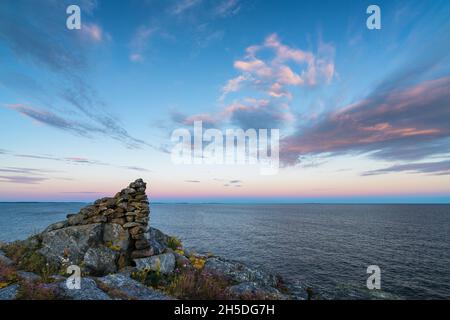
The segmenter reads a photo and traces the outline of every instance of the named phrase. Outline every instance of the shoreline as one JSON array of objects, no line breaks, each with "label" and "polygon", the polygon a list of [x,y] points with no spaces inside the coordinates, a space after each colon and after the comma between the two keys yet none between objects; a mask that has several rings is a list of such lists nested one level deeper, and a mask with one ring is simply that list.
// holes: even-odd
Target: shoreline
[{"label": "shoreline", "polygon": [[[51,224],[43,231],[24,240],[0,245],[0,299],[74,299],[78,300],[139,299],[163,299],[243,299],[247,300],[276,299],[293,299],[281,276],[270,274],[242,263],[218,257],[212,254],[205,255],[186,251],[178,238],[167,235],[149,225],[149,202],[145,193],[146,183],[139,178],[112,198],[102,198],[83,208],[76,214],[68,214],[66,220]],[[74,275],[83,289],[71,290],[68,282]]]}]

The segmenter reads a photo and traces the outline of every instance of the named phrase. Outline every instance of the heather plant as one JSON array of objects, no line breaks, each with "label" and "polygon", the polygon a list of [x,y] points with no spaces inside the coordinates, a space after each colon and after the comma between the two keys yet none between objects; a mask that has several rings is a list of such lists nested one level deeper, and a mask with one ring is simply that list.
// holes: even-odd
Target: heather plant
[{"label": "heather plant", "polygon": [[22,281],[18,290],[17,294],[16,299],[21,300],[56,300],[64,298],[55,286],[49,285],[41,282],[35,281]]},{"label": "heather plant", "polygon": [[202,272],[195,269],[187,269],[175,276],[167,289],[168,293],[177,298],[182,299],[214,300],[221,299],[229,299],[230,297],[226,290],[229,284],[229,283],[225,278],[215,274]]},{"label": "heather plant", "polygon": [[10,266],[0,263],[0,289],[1,289],[18,280],[17,279],[16,269]]}]

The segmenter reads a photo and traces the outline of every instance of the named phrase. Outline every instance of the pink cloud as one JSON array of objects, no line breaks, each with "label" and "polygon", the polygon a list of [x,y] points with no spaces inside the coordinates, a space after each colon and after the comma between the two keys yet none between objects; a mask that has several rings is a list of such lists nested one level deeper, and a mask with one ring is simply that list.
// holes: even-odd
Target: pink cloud
[{"label": "pink cloud", "polygon": [[[314,86],[320,83],[329,83],[335,75],[334,54],[334,46],[320,42],[316,56],[311,52],[290,47],[282,43],[276,34],[272,34],[267,37],[262,45],[253,45],[246,48],[246,56],[242,59],[236,60],[233,65],[242,74],[230,80],[224,87],[221,99],[224,99],[228,93],[235,92],[242,88],[245,84],[249,84],[258,90],[274,98],[293,97],[289,91],[289,87],[302,86]],[[258,57],[260,52],[269,50],[274,54],[268,58],[264,58]],[[234,85],[236,80],[239,79],[239,86]]]},{"label": "pink cloud", "polygon": [[102,41],[103,36],[103,32],[100,26],[99,26],[95,24],[84,23],[83,25],[82,23],[82,30],[85,35],[91,40],[97,42],[98,42]]},{"label": "pink cloud", "polygon": [[419,159],[430,154],[448,153],[448,143],[441,139],[450,138],[450,129],[448,120],[450,116],[450,78],[445,77],[435,80],[427,81],[409,88],[376,93],[363,100],[344,107],[328,116],[311,127],[299,131],[291,136],[285,138],[282,142],[281,154],[286,164],[296,164],[300,155],[325,153],[354,152],[364,153],[372,152],[372,156],[383,158],[405,159],[403,158]]}]

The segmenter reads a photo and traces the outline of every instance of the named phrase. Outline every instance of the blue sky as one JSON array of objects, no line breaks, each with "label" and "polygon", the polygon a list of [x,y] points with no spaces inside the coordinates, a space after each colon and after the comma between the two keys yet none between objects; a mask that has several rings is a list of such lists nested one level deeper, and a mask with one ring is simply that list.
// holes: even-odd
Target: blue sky
[{"label": "blue sky", "polygon": [[[382,30],[368,30],[366,25],[368,1],[175,0],[171,1],[30,1],[2,1],[0,8],[0,115],[3,124],[0,129],[0,201],[27,200],[90,200],[113,193],[139,176],[150,182],[150,196],[159,201],[404,202],[450,202],[450,111],[449,100],[450,42],[445,40],[449,30],[449,1],[376,1],[381,10]],[[196,119],[214,128],[279,128],[281,133],[281,169],[276,176],[261,176],[256,168],[244,166],[177,166],[170,162],[171,132],[180,127],[189,128]],[[82,30],[66,29],[66,6],[77,3],[81,8]]]}]

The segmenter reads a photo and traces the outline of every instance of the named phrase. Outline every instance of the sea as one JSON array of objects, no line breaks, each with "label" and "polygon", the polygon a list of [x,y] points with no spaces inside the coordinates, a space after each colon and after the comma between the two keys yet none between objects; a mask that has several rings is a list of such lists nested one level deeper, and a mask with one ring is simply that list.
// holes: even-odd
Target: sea
[{"label": "sea", "polygon": [[[350,204],[161,204],[151,204],[150,225],[168,234],[178,236],[186,247],[199,253],[211,253],[275,273],[280,274],[297,297],[302,297],[309,286],[319,299],[450,299],[450,205]],[[77,212],[86,203],[0,203],[0,241],[11,241],[24,238],[41,231],[49,224],[65,219],[66,214]],[[377,266],[379,270],[380,289],[368,289],[368,277],[377,276],[367,272],[370,266]]]}]

